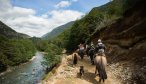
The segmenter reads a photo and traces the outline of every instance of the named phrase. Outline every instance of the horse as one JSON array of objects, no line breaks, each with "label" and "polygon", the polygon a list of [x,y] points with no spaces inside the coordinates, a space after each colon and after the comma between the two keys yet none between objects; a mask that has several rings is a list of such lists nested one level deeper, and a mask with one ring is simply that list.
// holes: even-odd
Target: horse
[{"label": "horse", "polygon": [[100,83],[102,79],[104,83],[105,78],[106,79],[107,79],[107,75],[105,69],[107,64],[107,60],[105,56],[103,55],[96,55],[95,60],[96,69],[95,70],[95,74],[96,76],[98,70],[99,80]]},{"label": "horse", "polygon": [[91,63],[93,66],[94,62],[94,56],[95,50],[91,48],[90,48],[88,52],[89,57],[90,56]]},{"label": "horse", "polygon": [[73,64],[76,65],[78,61],[77,54],[75,54],[77,53],[73,54]]},{"label": "horse", "polygon": [[81,59],[83,59],[85,54],[85,50],[83,49],[81,50],[80,48],[78,54],[80,55]]}]

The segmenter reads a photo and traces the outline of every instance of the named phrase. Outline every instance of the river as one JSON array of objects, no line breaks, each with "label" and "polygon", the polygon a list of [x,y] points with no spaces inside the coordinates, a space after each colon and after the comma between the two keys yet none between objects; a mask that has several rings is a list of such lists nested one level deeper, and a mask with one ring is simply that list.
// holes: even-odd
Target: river
[{"label": "river", "polygon": [[5,73],[4,75],[0,76],[0,84],[36,84],[40,83],[40,82],[42,78],[45,73],[44,68],[41,63],[43,60],[43,53],[39,52],[36,52],[35,57],[36,58],[31,61],[24,64],[18,66],[14,69],[9,72]]}]

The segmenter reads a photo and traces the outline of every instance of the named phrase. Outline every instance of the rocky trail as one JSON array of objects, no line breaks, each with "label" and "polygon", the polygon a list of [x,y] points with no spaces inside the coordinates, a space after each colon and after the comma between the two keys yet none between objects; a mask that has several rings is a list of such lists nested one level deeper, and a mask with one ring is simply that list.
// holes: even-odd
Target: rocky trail
[{"label": "rocky trail", "polygon": [[[73,66],[72,63],[72,55],[66,56],[68,55],[65,55],[62,60],[61,64],[60,65],[56,70],[54,74],[45,81],[42,83],[46,84],[121,84],[121,81],[118,80],[117,77],[113,76],[115,75],[111,73],[112,71],[112,70],[109,65],[108,65],[106,69],[108,77],[107,80],[106,79],[104,83],[103,82],[99,83],[99,79],[98,74],[96,77],[95,72],[95,65],[91,65],[89,57],[85,56],[83,60],[82,61],[78,55],[78,64]],[[84,66],[85,73],[81,79],[79,75],[79,70],[80,66]]]}]

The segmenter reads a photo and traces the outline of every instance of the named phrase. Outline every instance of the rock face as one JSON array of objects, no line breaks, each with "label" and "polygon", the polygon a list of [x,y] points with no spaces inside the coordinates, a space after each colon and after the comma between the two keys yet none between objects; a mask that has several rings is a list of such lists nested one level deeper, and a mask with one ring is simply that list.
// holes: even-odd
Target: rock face
[{"label": "rock face", "polygon": [[112,73],[120,77],[123,82],[123,83],[134,84],[146,84],[146,43],[146,12],[145,8],[146,2],[145,0],[140,0],[135,6],[130,9],[126,11],[122,18],[119,19],[114,23],[98,31],[94,34],[92,38],[95,44],[98,38],[100,38],[104,41],[102,42],[105,43],[107,47],[107,53],[109,65],[111,66],[111,69],[113,69]]}]

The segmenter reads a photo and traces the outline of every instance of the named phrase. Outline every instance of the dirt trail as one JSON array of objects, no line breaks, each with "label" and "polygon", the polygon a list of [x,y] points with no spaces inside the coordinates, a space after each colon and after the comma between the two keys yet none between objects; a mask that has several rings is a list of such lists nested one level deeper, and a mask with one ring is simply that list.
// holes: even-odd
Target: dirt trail
[{"label": "dirt trail", "polygon": [[[94,73],[95,71],[95,65],[91,65],[89,57],[85,56],[83,60],[80,60],[80,58],[78,55],[78,64],[75,66],[72,65],[72,55],[68,55],[70,56],[64,56],[62,60],[61,65],[57,68],[56,72],[53,76],[49,77],[47,81],[46,80],[44,84],[101,84],[98,82],[99,78],[97,75],[96,77]],[[108,78],[103,84],[120,84],[122,83],[115,78],[117,77],[114,77],[114,75],[110,73],[111,71],[107,66],[107,70]],[[81,79],[78,75],[80,66],[84,66],[85,72],[84,76]]]}]

